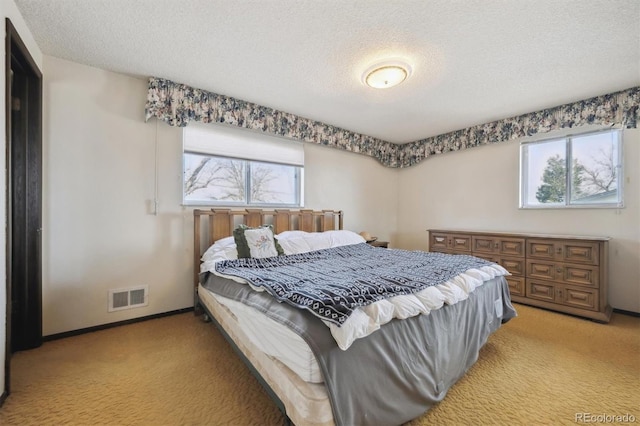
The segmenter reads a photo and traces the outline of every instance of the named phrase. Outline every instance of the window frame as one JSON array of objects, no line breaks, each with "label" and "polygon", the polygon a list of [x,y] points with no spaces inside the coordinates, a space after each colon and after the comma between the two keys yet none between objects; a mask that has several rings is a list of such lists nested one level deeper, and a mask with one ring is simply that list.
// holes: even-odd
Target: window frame
[{"label": "window frame", "polygon": [[[608,128],[593,131],[589,131],[581,133],[572,133],[550,137],[520,142],[520,162],[519,209],[617,209],[624,208],[624,165],[622,129],[616,128]],[[611,133],[615,134],[617,146],[617,201],[608,203],[576,203],[571,201],[573,170],[572,140],[576,138],[599,134],[601,133]],[[527,184],[529,175],[528,160],[528,146],[564,140],[565,146],[565,169],[567,172],[565,178],[565,194],[563,203],[550,203],[528,204],[527,200],[531,189]]]},{"label": "window frame", "polygon": [[[304,165],[295,165],[270,161],[264,161],[220,155],[183,149],[182,152],[182,173],[181,177],[182,199],[182,205],[187,206],[239,207],[258,207],[281,208],[300,208],[304,207]],[[245,176],[244,188],[245,194],[245,201],[236,201],[226,200],[222,201],[186,200],[185,187],[185,154],[191,154],[229,160],[244,162]],[[294,203],[253,203],[249,201],[251,185],[251,163],[267,164],[290,167],[294,168],[295,172],[294,178],[296,195],[296,199]]]}]

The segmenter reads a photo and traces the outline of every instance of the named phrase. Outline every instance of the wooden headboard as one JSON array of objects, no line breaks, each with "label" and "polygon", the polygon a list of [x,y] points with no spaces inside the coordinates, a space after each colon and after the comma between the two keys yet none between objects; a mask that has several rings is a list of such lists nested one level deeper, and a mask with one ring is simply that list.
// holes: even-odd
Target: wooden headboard
[{"label": "wooden headboard", "polygon": [[235,210],[219,208],[204,210],[194,209],[194,286],[198,287],[198,277],[200,269],[200,260],[205,250],[212,245],[215,241],[232,235],[234,229],[241,223],[251,227],[256,227],[266,224],[272,224],[276,234],[290,230],[300,230],[308,232],[321,232],[329,230],[343,229],[343,211],[325,210],[318,211],[301,209],[302,210],[267,210],[257,209]]}]

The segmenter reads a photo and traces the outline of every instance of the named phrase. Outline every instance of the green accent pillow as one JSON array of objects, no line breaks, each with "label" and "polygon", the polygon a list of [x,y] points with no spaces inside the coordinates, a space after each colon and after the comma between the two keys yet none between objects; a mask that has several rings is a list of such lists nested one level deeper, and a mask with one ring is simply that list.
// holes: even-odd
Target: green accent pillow
[{"label": "green accent pillow", "polygon": [[246,225],[240,225],[234,229],[233,234],[237,249],[238,254],[238,258],[262,258],[283,255],[284,251],[275,237],[272,225],[266,225],[256,228],[247,227]]}]

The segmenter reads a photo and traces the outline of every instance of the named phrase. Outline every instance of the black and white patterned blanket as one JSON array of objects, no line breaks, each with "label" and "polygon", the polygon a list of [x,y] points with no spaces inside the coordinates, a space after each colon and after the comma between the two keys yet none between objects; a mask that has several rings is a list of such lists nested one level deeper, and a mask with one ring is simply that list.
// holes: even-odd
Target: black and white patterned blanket
[{"label": "black and white patterned blanket", "polygon": [[276,299],[302,309],[307,309],[320,318],[340,326],[345,322],[354,309],[390,297],[415,293],[427,287],[440,284],[470,269],[491,265],[489,261],[465,255],[451,255],[418,251],[390,250],[375,248],[363,243],[298,254],[258,259],[250,258],[217,262],[214,269],[221,274],[243,278],[254,286],[263,288]]}]

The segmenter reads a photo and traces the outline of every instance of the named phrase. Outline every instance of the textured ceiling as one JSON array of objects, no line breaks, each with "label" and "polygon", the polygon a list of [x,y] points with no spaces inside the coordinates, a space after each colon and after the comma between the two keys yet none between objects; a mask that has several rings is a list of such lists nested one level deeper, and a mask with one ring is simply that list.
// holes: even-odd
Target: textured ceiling
[{"label": "textured ceiling", "polygon": [[[285,111],[393,142],[406,142],[536,110],[640,85],[640,0],[250,0],[15,0],[43,53],[68,60],[139,77],[156,76]],[[414,74],[404,83],[392,89],[374,90],[361,84],[361,73],[375,61],[401,57],[411,64]]]}]

